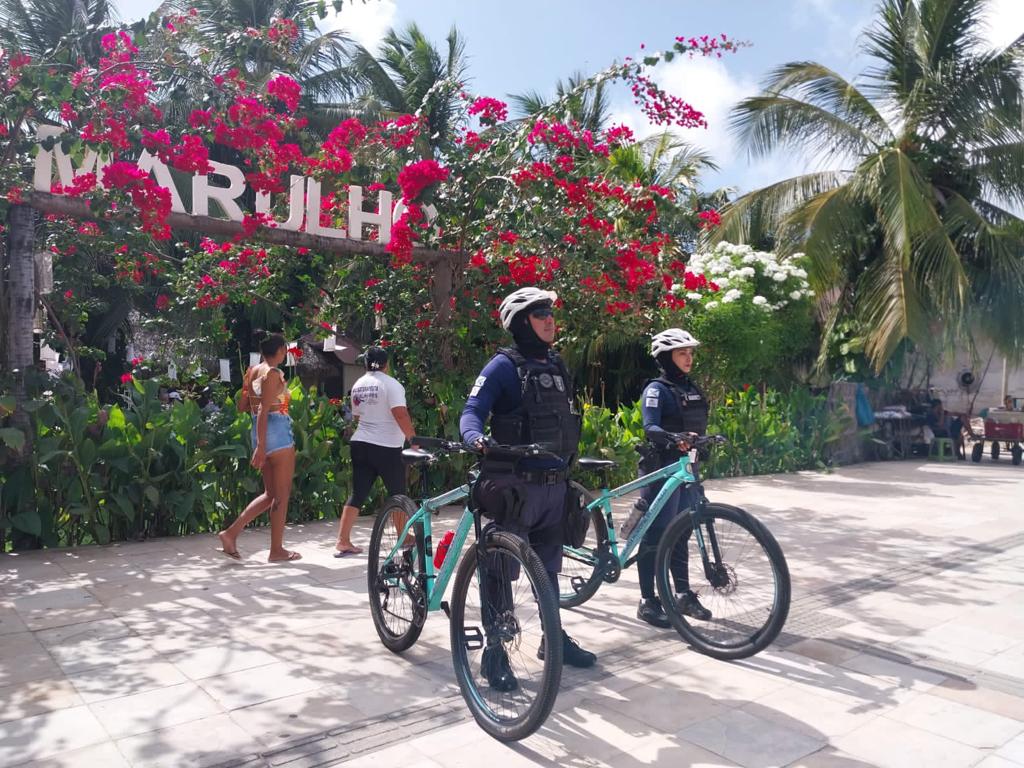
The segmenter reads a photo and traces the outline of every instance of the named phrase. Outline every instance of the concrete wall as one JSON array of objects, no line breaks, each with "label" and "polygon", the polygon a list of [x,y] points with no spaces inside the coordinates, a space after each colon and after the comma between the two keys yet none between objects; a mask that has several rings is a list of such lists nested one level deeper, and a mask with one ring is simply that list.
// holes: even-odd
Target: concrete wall
[{"label": "concrete wall", "polygon": [[[974,406],[972,415],[976,415],[983,408],[1001,405],[1001,397],[1003,370],[1003,360],[997,353],[992,358],[986,375],[985,370],[992,347],[981,347],[979,363],[972,361],[970,355],[965,353],[957,357],[940,371],[933,372],[931,379],[933,396],[942,399],[946,408],[954,412],[967,412],[973,399]],[[1024,399],[1024,368],[1009,367],[1007,371],[1008,386],[1007,393]],[[958,385],[958,377],[963,370],[969,370],[973,372],[977,381],[976,388],[966,391]]]}]

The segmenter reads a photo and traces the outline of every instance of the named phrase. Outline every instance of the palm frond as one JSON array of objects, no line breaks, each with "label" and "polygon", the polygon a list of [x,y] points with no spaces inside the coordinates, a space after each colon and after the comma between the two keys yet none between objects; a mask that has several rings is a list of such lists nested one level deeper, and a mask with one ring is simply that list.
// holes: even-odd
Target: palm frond
[{"label": "palm frond", "polygon": [[779,149],[786,147],[825,159],[855,157],[878,148],[876,140],[862,129],[823,107],[789,96],[774,94],[766,94],[747,98],[734,108],[730,117],[730,128],[744,146],[751,157],[764,157]]},{"label": "palm frond", "polygon": [[844,182],[847,174],[837,171],[821,171],[790,178],[748,193],[723,207],[720,212],[722,219],[721,226],[714,231],[711,241],[718,242],[723,240],[742,243],[758,239],[765,234],[773,234],[779,230],[785,217],[794,209],[814,197],[837,187]]}]

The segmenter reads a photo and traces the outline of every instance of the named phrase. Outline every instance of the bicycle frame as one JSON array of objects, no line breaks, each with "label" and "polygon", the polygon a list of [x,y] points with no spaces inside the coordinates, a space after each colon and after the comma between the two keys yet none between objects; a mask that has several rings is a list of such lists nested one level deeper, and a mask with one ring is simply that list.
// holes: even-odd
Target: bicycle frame
[{"label": "bicycle frame", "polygon": [[[588,505],[588,509],[599,509],[607,522],[609,548],[620,566],[624,568],[629,564],[631,556],[638,547],[643,537],[672,495],[682,486],[697,482],[691,468],[691,458],[685,453],[678,461],[613,489],[602,488],[598,497]],[[620,550],[612,517],[612,501],[664,479],[665,483]],[[591,551],[567,547],[563,550],[582,562],[596,563]],[[698,544],[703,554],[704,550],[703,537],[698,530]]]},{"label": "bicycle frame", "polygon": [[398,557],[409,534],[419,522],[423,524],[424,569],[426,580],[427,612],[440,610],[442,601],[449,581],[459,560],[459,555],[474,524],[474,517],[467,505],[464,509],[455,530],[455,535],[440,569],[435,571],[432,542],[432,517],[441,507],[466,499],[469,494],[469,484],[448,491],[438,496],[423,500],[417,512],[409,518],[399,535],[396,544],[388,554],[385,562],[393,560]]}]

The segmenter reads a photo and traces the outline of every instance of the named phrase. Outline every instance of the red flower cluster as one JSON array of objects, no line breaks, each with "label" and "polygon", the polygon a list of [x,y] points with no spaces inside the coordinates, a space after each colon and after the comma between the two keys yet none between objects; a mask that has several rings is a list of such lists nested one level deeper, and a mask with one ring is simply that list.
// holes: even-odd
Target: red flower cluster
[{"label": "red flower cluster", "polygon": [[635,103],[639,106],[650,122],[656,125],[674,125],[685,128],[700,127],[707,128],[707,121],[703,114],[682,99],[663,90],[649,78],[640,74],[633,74],[628,78]]},{"label": "red flower cluster", "polygon": [[426,227],[425,216],[421,208],[415,204],[409,204],[406,210],[392,226],[391,238],[385,249],[392,255],[392,267],[399,267],[407,265],[412,261],[412,251],[415,239],[414,226],[421,228]]},{"label": "red flower cluster", "polygon": [[213,169],[209,161],[209,152],[201,137],[193,135],[183,135],[179,144],[173,144],[169,133],[165,130],[150,131],[142,128],[142,145],[164,163],[184,172],[189,173],[210,173]]},{"label": "red flower cluster", "polygon": [[283,18],[279,19],[275,19],[267,31],[267,38],[273,43],[279,43],[287,45],[296,40],[299,35],[299,31],[295,22],[292,19]]},{"label": "red flower cluster", "polygon": [[284,104],[288,112],[294,113],[298,109],[301,92],[301,87],[295,80],[283,74],[268,81],[266,88],[269,95],[278,99]]},{"label": "red flower cluster", "polygon": [[705,56],[715,55],[717,58],[721,58],[723,52],[734,52],[745,44],[732,41],[723,33],[717,37],[705,35],[698,38],[694,37],[687,38],[680,36],[675,37],[676,45],[674,46],[677,51],[688,53],[692,56],[695,52]]},{"label": "red flower cluster", "polygon": [[439,165],[435,160],[425,159],[407,165],[398,173],[397,182],[402,191],[403,199],[408,203],[415,202],[426,189],[447,179],[449,175],[449,170]]},{"label": "red flower cluster", "polygon": [[96,175],[91,173],[76,174],[71,185],[67,186],[62,185],[58,182],[51,183],[51,193],[75,197],[80,196],[93,190],[96,186],[98,182]]},{"label": "red flower cluster", "polygon": [[549,283],[554,278],[554,274],[561,266],[559,260],[554,258],[546,259],[536,255],[525,255],[517,252],[514,256],[503,260],[508,269],[508,275],[502,275],[497,278],[499,284],[504,285],[512,284],[519,285],[534,285],[540,283]]},{"label": "red flower cluster", "polygon": [[[486,149],[490,146],[490,142],[481,138],[476,132],[467,130],[463,139],[461,139],[466,149],[471,155]],[[456,142],[461,141],[457,137]]]},{"label": "red flower cluster", "polygon": [[421,118],[411,114],[404,114],[394,119],[377,123],[375,133],[374,140],[379,141],[395,149],[404,149],[412,146],[420,135],[422,124]]},{"label": "red flower cluster", "polygon": [[632,130],[624,125],[610,127],[605,133],[605,141],[612,146],[625,146],[634,143],[634,136]]},{"label": "red flower cluster", "polygon": [[608,143],[597,143],[594,139],[592,132],[588,130],[581,130],[577,122],[566,124],[556,121],[548,122],[544,120],[537,120],[526,140],[531,144],[541,144],[555,150],[580,150],[584,147],[594,154],[604,157],[609,156],[610,150]]},{"label": "red flower cluster", "polygon": [[507,104],[497,99],[489,97],[480,97],[474,101],[467,111],[470,116],[478,116],[481,123],[485,125],[493,125],[497,123],[506,121],[508,116]]},{"label": "red flower cluster", "polygon": [[709,209],[698,213],[698,219],[700,219],[699,227],[703,230],[709,230],[720,226],[721,222],[721,216],[715,209]]},{"label": "red flower cluster", "polygon": [[170,228],[166,225],[166,220],[171,210],[171,196],[169,190],[160,186],[146,173],[133,164],[125,161],[117,161],[106,167],[103,172],[103,183],[107,188],[125,191],[130,195],[133,204],[139,212],[143,230],[158,240],[170,239]]}]

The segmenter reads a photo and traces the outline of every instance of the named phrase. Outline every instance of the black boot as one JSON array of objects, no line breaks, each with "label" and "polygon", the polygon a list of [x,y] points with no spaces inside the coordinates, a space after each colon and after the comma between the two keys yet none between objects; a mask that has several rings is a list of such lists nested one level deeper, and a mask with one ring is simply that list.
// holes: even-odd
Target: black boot
[{"label": "black boot", "polygon": [[500,692],[510,692],[518,689],[518,682],[510,667],[507,654],[501,645],[485,647],[482,655],[481,666],[481,674],[487,681],[491,688]]},{"label": "black boot", "polygon": [[641,599],[637,612],[637,618],[653,626],[660,628],[668,628],[671,626],[660,600],[656,598],[651,598],[647,599]]},{"label": "black boot", "polygon": [[[562,631],[563,651],[563,663],[578,668],[587,668],[592,666],[596,663],[597,657],[594,653],[582,649],[577,642],[566,634],[564,630]],[[545,653],[545,638],[542,636],[537,655],[539,659],[543,660]]]},{"label": "black boot", "polygon": [[681,613],[692,618],[702,621],[708,621],[712,619],[712,613],[700,603],[696,594],[691,591],[687,591],[679,596],[677,604]]}]

